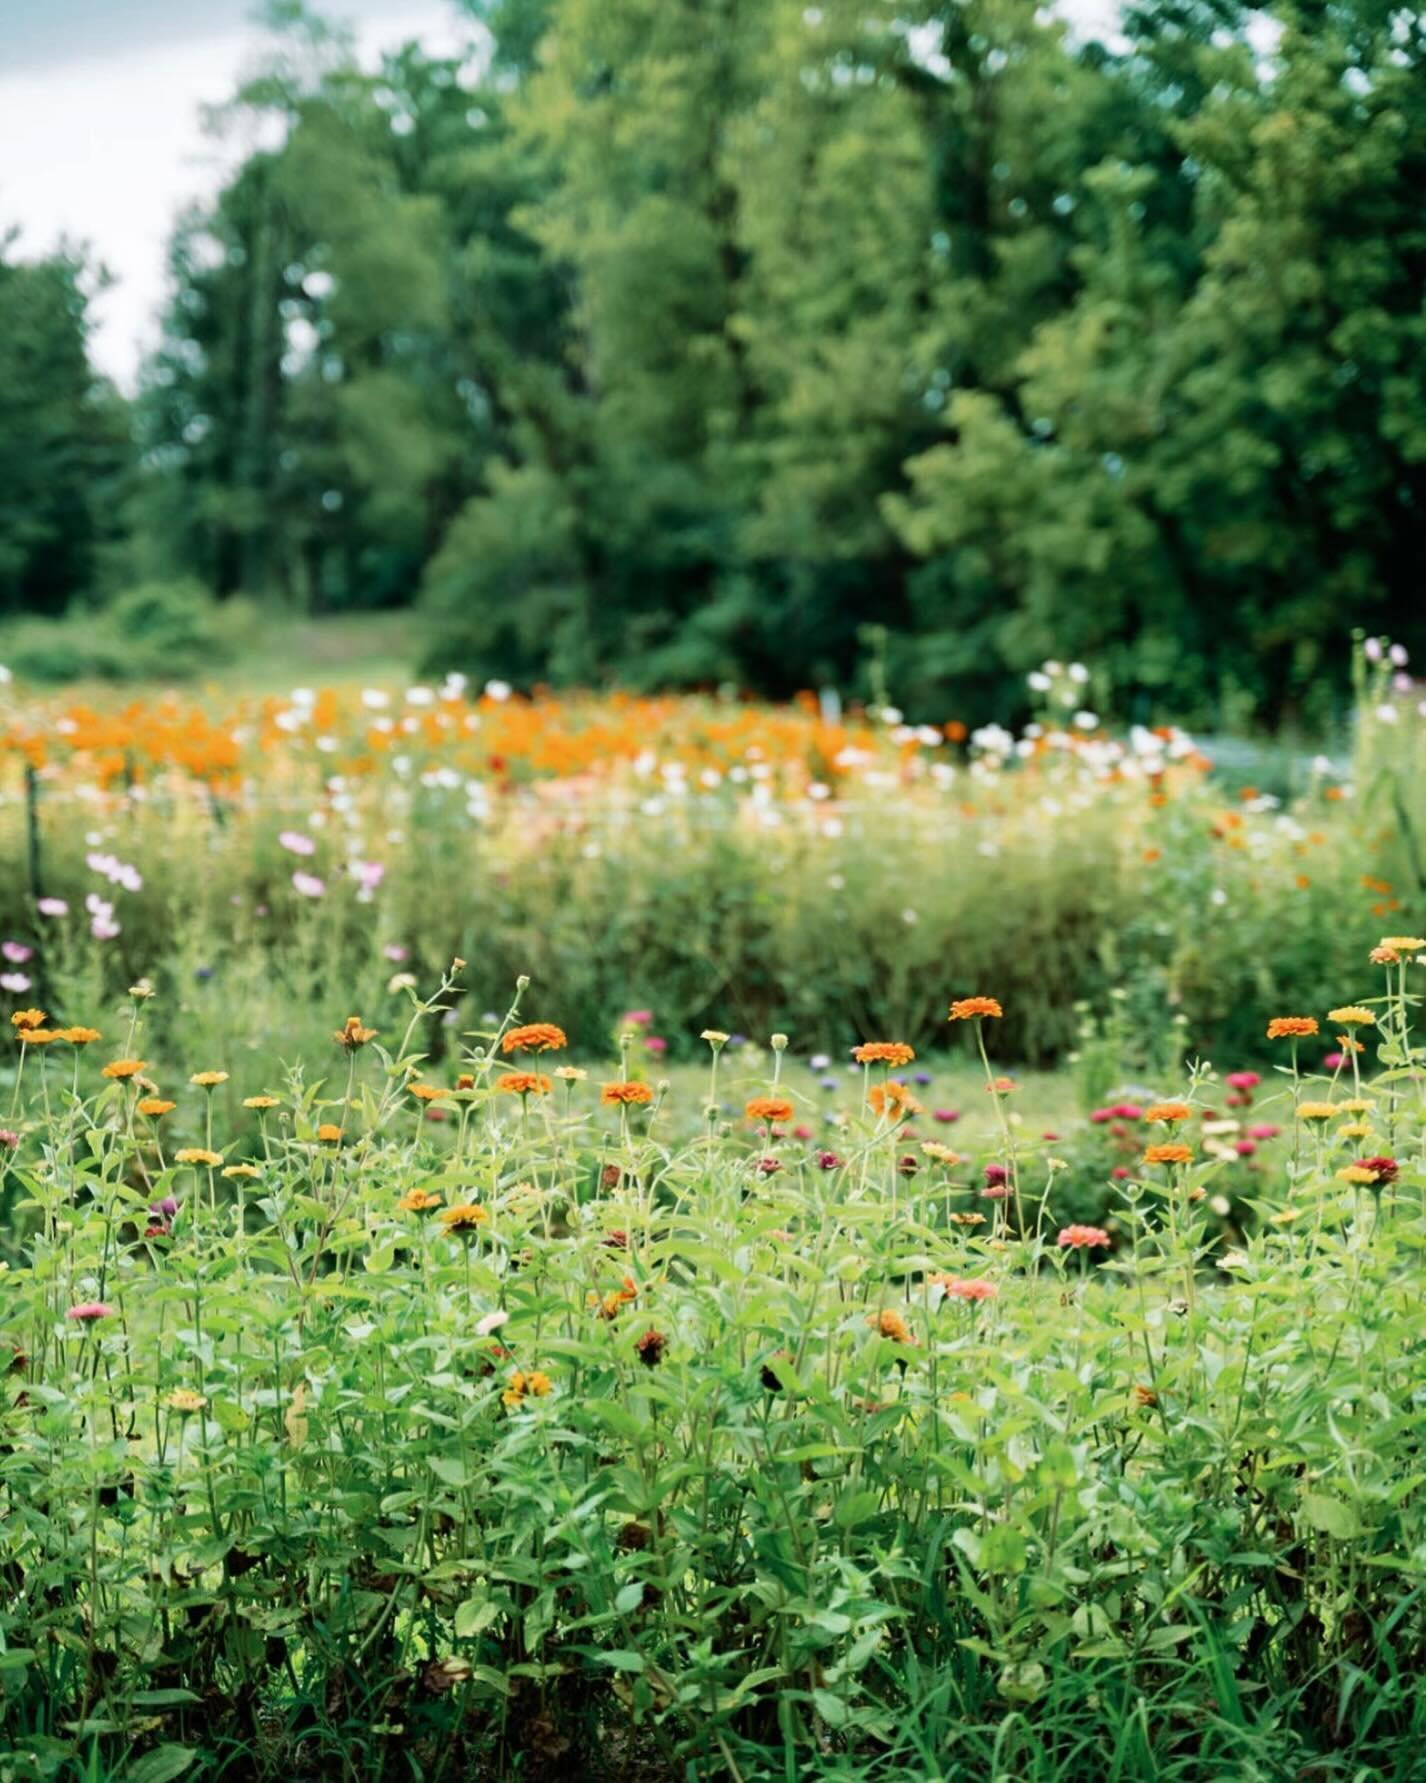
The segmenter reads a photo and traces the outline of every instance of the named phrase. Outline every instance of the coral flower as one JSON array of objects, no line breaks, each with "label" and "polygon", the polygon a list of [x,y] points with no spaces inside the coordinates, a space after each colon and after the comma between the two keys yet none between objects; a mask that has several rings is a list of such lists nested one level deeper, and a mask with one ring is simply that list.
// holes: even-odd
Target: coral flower
[{"label": "coral flower", "polygon": [[189,1081],[193,1085],[207,1089],[214,1088],[228,1080],[229,1075],[226,1071],[209,1070],[192,1074]]},{"label": "coral flower", "polygon": [[1315,1018],[1307,1017],[1285,1016],[1271,1019],[1266,1032],[1266,1037],[1270,1039],[1289,1037],[1308,1037],[1318,1034],[1319,1024]]},{"label": "coral flower", "polygon": [[82,1323],[90,1323],[113,1315],[114,1309],[106,1303],[98,1301],[75,1304],[67,1310],[66,1317],[71,1320]]},{"label": "coral flower", "polygon": [[178,1150],[174,1155],[177,1163],[215,1167],[223,1162],[220,1154],[207,1148],[191,1147]]},{"label": "coral flower", "polygon": [[607,1106],[628,1105],[645,1105],[653,1102],[653,1092],[649,1085],[639,1081],[607,1082],[600,1087],[600,1103]]},{"label": "coral flower", "polygon": [[108,1079],[121,1080],[132,1079],[145,1069],[147,1062],[142,1060],[120,1059],[106,1064],[102,1069],[101,1075]]},{"label": "coral flower", "polygon": [[881,1063],[894,1067],[902,1066],[913,1061],[916,1055],[913,1048],[906,1043],[877,1042],[861,1044],[853,1049],[852,1056],[856,1062],[862,1064]]},{"label": "coral flower", "polygon": [[172,1112],[176,1106],[174,1102],[157,1097],[145,1097],[136,1102],[136,1111],[147,1118],[158,1118]]},{"label": "coral flower", "polygon": [[447,1208],[440,1216],[442,1226],[448,1233],[472,1234],[489,1219],[488,1211],[478,1204],[460,1203]]},{"label": "coral flower", "polygon": [[1148,1165],[1170,1165],[1191,1163],[1193,1156],[1192,1148],[1188,1145],[1171,1143],[1148,1146],[1144,1153],[1144,1162]]},{"label": "coral flower", "polygon": [[905,1345],[913,1345],[915,1340],[903,1316],[893,1308],[887,1308],[868,1315],[866,1322],[878,1333],[894,1342]]},{"label": "coral flower", "polygon": [[353,1051],[366,1045],[376,1036],[377,1030],[363,1025],[359,1016],[352,1015],[347,1018],[342,1028],[334,1032],[333,1039],[346,1050]]},{"label": "coral flower", "polygon": [[551,1093],[552,1085],[551,1079],[546,1075],[531,1072],[505,1073],[497,1079],[494,1088],[500,1092],[523,1095]]},{"label": "coral flower", "polygon": [[940,1286],[946,1299],[956,1299],[968,1302],[978,1302],[993,1299],[998,1295],[998,1287],[983,1278],[964,1278],[941,1274],[930,1277],[932,1284]]},{"label": "coral flower", "polygon": [[541,1052],[566,1049],[568,1043],[566,1033],[559,1027],[550,1023],[533,1023],[509,1029],[501,1038],[501,1050],[507,1054],[522,1051]]},{"label": "coral flower", "polygon": [[77,1026],[55,1031],[59,1039],[75,1046],[85,1046],[102,1038],[100,1031],[85,1026]]},{"label": "coral flower", "polygon": [[428,1212],[441,1204],[441,1196],[435,1192],[418,1188],[413,1188],[404,1193],[397,1202],[397,1206],[401,1211],[417,1213]]},{"label": "coral flower", "polygon": [[1345,1006],[1328,1012],[1328,1021],[1348,1027],[1374,1024],[1377,1018],[1372,1010],[1359,1006]]},{"label": "coral flower", "polygon": [[999,1018],[1003,1016],[1002,1006],[994,997],[974,996],[953,1001],[949,1009],[948,1020],[963,1020],[977,1018]]},{"label": "coral flower", "polygon": [[23,1033],[43,1028],[47,1018],[47,1012],[38,1008],[28,1008],[15,1011],[11,1017],[12,1025]]},{"label": "coral flower", "polygon": [[789,1100],[776,1097],[755,1097],[745,1103],[745,1115],[750,1120],[769,1123],[785,1122],[791,1120],[794,1114],[794,1104]]},{"label": "coral flower", "polygon": [[1112,1241],[1109,1234],[1102,1227],[1080,1224],[1072,1224],[1059,1231],[1057,1242],[1060,1247],[1080,1249],[1095,1247],[1109,1247]]},{"label": "coral flower", "polygon": [[1151,1105],[1144,1110],[1143,1119],[1149,1123],[1174,1125],[1190,1118],[1193,1111],[1188,1104],[1180,1102],[1167,1102]]},{"label": "coral flower", "polygon": [[895,1080],[889,1080],[883,1085],[875,1086],[869,1091],[868,1100],[873,1112],[879,1117],[895,1122],[922,1111],[922,1106],[905,1085]]}]

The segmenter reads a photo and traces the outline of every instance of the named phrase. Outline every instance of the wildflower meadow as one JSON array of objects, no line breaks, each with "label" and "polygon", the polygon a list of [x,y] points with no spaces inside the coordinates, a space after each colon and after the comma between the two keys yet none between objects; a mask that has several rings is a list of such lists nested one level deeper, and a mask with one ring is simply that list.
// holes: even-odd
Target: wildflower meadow
[{"label": "wildflower meadow", "polygon": [[1235,787],[1185,733],[1116,727],[1087,705],[1090,670],[1047,664],[1029,728],[907,727],[894,711],[514,695],[500,686],[308,693],[227,711],[162,697],[99,713],[4,689],[4,1068],[0,1092],[0,1779],[589,1777],[595,1779],[1417,1779],[1426,1774],[1426,1470],[1422,1458],[1426,1124],[1415,766],[1424,721],[1403,667],[1365,650],[1351,754],[1305,763],[1296,788]]}]

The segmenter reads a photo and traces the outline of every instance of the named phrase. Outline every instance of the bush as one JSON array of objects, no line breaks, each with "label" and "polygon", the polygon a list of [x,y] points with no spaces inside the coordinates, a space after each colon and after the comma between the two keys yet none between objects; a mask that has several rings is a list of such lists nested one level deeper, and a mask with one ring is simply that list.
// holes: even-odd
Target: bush
[{"label": "bush", "polygon": [[147,582],[122,592],[98,610],[72,605],[59,620],[32,618],[18,622],[0,634],[0,659],[23,680],[51,684],[90,679],[118,682],[158,679],[184,679],[227,659],[232,655],[232,621],[197,581],[187,579]]}]

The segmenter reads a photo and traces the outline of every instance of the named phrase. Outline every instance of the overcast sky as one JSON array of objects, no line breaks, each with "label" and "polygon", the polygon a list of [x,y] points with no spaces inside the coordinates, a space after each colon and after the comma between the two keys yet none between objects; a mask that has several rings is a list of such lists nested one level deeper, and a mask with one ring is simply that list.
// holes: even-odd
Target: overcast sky
[{"label": "overcast sky", "polygon": [[[251,18],[251,0],[0,0],[0,232],[19,224],[21,253],[41,253],[64,239],[89,246],[116,280],[95,302],[94,354],[100,367],[131,389],[140,357],[156,336],[155,317],[164,295],[166,245],[175,217],[185,203],[212,192],[224,171],[223,151],[201,131],[200,106],[225,99],[266,40]],[[439,50],[453,50],[469,35],[457,10],[440,0],[330,0],[318,10],[353,23],[364,60],[413,37]],[[1067,11],[1098,26],[1114,14],[1114,0],[1067,0]]]}]

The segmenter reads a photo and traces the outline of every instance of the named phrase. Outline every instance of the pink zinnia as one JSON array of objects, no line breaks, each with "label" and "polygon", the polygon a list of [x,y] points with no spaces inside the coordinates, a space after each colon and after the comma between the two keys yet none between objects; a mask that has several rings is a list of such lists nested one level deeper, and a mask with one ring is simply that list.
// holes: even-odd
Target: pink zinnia
[{"label": "pink zinnia", "polygon": [[1227,1074],[1225,1081],[1227,1085],[1234,1089],[1243,1090],[1255,1088],[1261,1083],[1261,1078],[1258,1073],[1250,1071],[1238,1071]]},{"label": "pink zinnia", "polygon": [[816,1161],[819,1167],[824,1170],[829,1170],[840,1168],[844,1162],[840,1156],[833,1151],[825,1150],[816,1153]]},{"label": "pink zinnia", "polygon": [[114,1309],[106,1303],[95,1301],[77,1304],[68,1309],[66,1317],[72,1320],[86,1323],[95,1321],[112,1315]]},{"label": "pink zinnia", "polygon": [[1252,1140],[1261,1142],[1270,1140],[1278,1135],[1281,1130],[1279,1126],[1268,1123],[1254,1124],[1247,1129],[1247,1137]]},{"label": "pink zinnia", "polygon": [[1345,1061],[1345,1054],[1340,1051],[1334,1051],[1324,1056],[1322,1063],[1324,1070],[1334,1071],[1340,1068]]},{"label": "pink zinnia", "polygon": [[943,1124],[950,1124],[956,1122],[960,1117],[959,1111],[947,1109],[938,1109],[933,1112],[933,1120]]},{"label": "pink zinnia", "polygon": [[12,1129],[0,1128],[0,1149],[16,1151],[20,1144],[20,1135]]},{"label": "pink zinnia", "polygon": [[1249,1157],[1255,1155],[1257,1147],[1255,1140],[1245,1138],[1235,1142],[1234,1151],[1241,1157]]},{"label": "pink zinnia", "polygon": [[1112,1243],[1109,1234],[1101,1227],[1078,1224],[1072,1224],[1059,1231],[1057,1242],[1060,1247],[1080,1249],[1094,1247],[1107,1247]]},{"label": "pink zinnia", "polygon": [[947,1299],[958,1299],[970,1302],[984,1301],[995,1298],[999,1290],[994,1284],[982,1278],[963,1278],[942,1281],[944,1294]]},{"label": "pink zinnia", "polygon": [[993,1188],[1006,1184],[1009,1180],[1009,1170],[1004,1164],[993,1163],[984,1166],[983,1173],[985,1181],[988,1187]]}]

